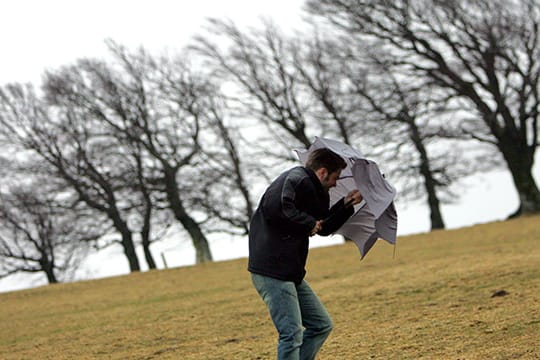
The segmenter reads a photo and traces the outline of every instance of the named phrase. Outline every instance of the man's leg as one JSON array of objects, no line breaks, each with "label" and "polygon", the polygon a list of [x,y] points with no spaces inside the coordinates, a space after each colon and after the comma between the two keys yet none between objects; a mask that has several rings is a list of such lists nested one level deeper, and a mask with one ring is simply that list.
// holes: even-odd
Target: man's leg
[{"label": "man's leg", "polygon": [[299,303],[295,283],[283,281],[255,274],[251,274],[254,286],[266,304],[273,322],[279,334],[278,353],[278,360],[298,360],[302,343],[302,321]]},{"label": "man's leg", "polygon": [[303,335],[303,342],[300,351],[300,360],[313,360],[333,328],[333,323],[326,309],[306,281],[302,281],[302,283],[296,287],[299,301],[303,325],[305,328]]}]

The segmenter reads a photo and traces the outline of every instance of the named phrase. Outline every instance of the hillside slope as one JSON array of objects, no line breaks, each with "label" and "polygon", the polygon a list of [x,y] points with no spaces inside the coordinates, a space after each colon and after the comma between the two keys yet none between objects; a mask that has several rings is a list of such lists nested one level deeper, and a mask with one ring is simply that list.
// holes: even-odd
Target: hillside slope
[{"label": "hillside slope", "polygon": [[[334,320],[335,328],[322,350],[318,359],[511,359],[540,359],[540,216],[399,238],[394,260],[392,247],[380,241],[362,262],[356,247],[351,243],[310,250],[307,280],[323,300]],[[63,284],[0,294],[0,359],[274,359],[277,336],[264,306],[252,286],[246,269],[246,259],[242,259],[69,284]]]}]

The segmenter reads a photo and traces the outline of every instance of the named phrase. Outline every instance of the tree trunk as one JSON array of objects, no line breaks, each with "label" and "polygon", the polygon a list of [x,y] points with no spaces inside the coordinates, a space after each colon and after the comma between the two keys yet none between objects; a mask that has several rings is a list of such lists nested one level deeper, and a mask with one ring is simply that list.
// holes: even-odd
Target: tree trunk
[{"label": "tree trunk", "polygon": [[192,241],[193,245],[196,251],[196,263],[201,263],[213,261],[211,253],[208,242],[206,238],[202,232],[198,224],[187,214],[183,208],[175,208],[174,211],[176,217],[181,223],[186,230],[190,234]]},{"label": "tree trunk", "polygon": [[532,214],[540,212],[540,192],[533,176],[532,169],[534,162],[534,149],[530,147],[524,148],[516,144],[510,139],[503,138],[499,140],[499,147],[504,157],[513,179],[514,184],[518,194],[519,202],[519,208],[509,217],[516,217],[521,215]]},{"label": "tree trunk", "polygon": [[176,172],[172,169],[165,169],[165,183],[168,200],[175,217],[189,234],[196,252],[196,263],[201,263],[213,261],[212,255],[207,240],[196,221],[187,213],[182,203],[176,180]]},{"label": "tree trunk", "polygon": [[418,127],[412,120],[410,123],[408,121],[410,137],[420,156],[420,172],[424,180],[424,184],[427,195],[428,205],[430,210],[431,230],[440,229],[444,229],[445,226],[440,209],[440,203],[436,191],[436,181],[433,176],[430,166],[430,162],[427,155],[427,151],[422,141]]},{"label": "tree trunk", "polygon": [[58,283],[58,280],[54,272],[54,264],[49,261],[47,254],[42,253],[42,256],[39,262],[42,270],[46,274],[49,285],[50,284]]},{"label": "tree trunk", "polygon": [[113,221],[114,226],[116,230],[120,232],[122,238],[121,243],[123,247],[124,253],[128,261],[131,272],[140,271],[140,267],[132,237],[132,233],[129,229],[126,223],[119,216],[112,214],[114,215],[110,215]]},{"label": "tree trunk", "polygon": [[519,214],[531,214],[540,212],[540,193],[531,171],[517,171],[512,173],[515,185],[517,189],[519,197],[520,204],[519,209]]},{"label": "tree trunk", "polygon": [[138,259],[136,253],[134,244],[132,238],[132,234],[129,230],[126,232],[122,233],[122,245],[124,249],[124,253],[128,260],[131,272],[140,271],[140,267]]},{"label": "tree trunk", "polygon": [[142,243],[145,259],[150,270],[151,269],[156,269],[156,265],[149,247],[151,242],[150,240],[151,214],[151,208],[149,204],[146,209],[145,214],[144,224],[141,233]]},{"label": "tree trunk", "polygon": [[44,271],[46,274],[48,281],[49,284],[59,283],[56,277],[52,268],[46,268],[48,269],[44,269]]},{"label": "tree trunk", "polygon": [[144,237],[142,243],[145,259],[150,270],[151,269],[156,269],[157,267],[152,254],[149,247],[150,243],[147,238],[145,241]]}]

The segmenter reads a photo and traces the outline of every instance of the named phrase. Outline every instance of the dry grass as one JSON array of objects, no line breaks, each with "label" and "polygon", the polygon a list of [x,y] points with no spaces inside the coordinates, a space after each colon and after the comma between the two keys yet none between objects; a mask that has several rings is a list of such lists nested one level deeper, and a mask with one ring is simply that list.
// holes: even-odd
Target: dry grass
[{"label": "dry grass", "polygon": [[[358,259],[358,252],[352,244],[313,249],[310,254],[307,279],[326,305],[334,320],[335,329],[320,353],[319,359],[540,359],[540,216],[400,238],[396,259],[392,259],[392,247],[380,242],[361,263]],[[271,359],[275,357],[276,334],[262,302],[252,287],[246,269],[246,259],[83,282],[50,286],[0,295],[0,359],[86,359],[93,358],[126,359]],[[491,297],[498,290],[506,290],[507,296]]]}]

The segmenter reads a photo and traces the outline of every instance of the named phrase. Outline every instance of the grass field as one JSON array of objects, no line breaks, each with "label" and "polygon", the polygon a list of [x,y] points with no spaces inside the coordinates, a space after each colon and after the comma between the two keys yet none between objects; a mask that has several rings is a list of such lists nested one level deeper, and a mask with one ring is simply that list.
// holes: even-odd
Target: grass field
[{"label": "grass field", "polygon": [[[540,359],[540,217],[536,216],[448,231],[441,231],[399,238],[395,260],[392,247],[380,241],[362,262],[354,243],[313,249],[310,253],[307,279],[326,305],[334,320],[335,327],[317,359]],[[246,269],[246,259],[235,260],[69,284],[63,284],[0,294],[0,359],[274,359],[277,336],[264,305],[252,287]]]}]

